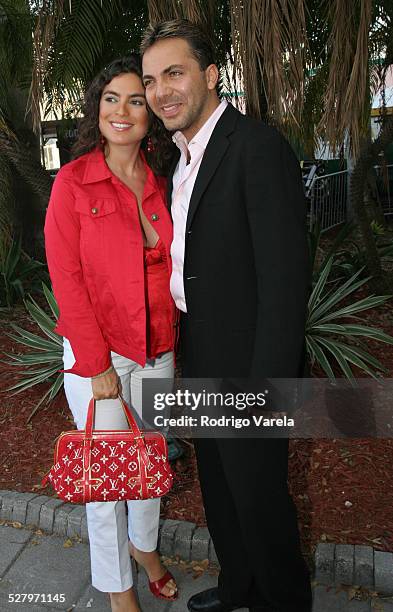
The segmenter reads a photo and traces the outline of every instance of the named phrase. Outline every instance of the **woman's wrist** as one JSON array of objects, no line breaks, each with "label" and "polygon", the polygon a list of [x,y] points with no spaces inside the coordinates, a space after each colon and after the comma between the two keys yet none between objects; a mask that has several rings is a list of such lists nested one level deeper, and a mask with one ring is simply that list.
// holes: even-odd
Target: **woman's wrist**
[{"label": "woman's wrist", "polygon": [[95,379],[102,377],[109,373],[113,371],[114,369],[113,365],[111,364],[109,368],[108,368],[103,372],[94,376],[91,377],[92,380]]}]

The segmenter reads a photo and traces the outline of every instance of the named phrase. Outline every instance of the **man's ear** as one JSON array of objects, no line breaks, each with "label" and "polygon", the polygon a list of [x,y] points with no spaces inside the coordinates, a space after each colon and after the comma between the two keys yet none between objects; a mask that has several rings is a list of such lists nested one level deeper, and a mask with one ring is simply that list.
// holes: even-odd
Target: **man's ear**
[{"label": "man's ear", "polygon": [[219,78],[219,72],[217,66],[214,64],[212,64],[207,67],[205,71],[207,82],[208,89],[211,90],[215,89],[216,86]]}]

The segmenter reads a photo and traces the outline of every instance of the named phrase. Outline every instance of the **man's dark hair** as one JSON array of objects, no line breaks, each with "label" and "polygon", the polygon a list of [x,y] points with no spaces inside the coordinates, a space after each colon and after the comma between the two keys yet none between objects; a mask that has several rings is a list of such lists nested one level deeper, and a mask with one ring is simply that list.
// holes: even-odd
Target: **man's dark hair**
[{"label": "man's dark hair", "polygon": [[193,55],[198,63],[202,71],[206,69],[210,64],[215,64],[214,47],[210,38],[202,27],[185,19],[175,19],[177,20],[164,21],[148,26],[142,38],[140,48],[141,56],[156,42],[160,40],[171,38],[180,38],[184,40],[188,43]]}]

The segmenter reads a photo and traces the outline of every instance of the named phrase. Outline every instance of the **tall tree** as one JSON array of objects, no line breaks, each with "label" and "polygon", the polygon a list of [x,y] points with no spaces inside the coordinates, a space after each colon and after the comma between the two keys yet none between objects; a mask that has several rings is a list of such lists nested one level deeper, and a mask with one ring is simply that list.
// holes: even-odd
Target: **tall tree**
[{"label": "tall tree", "polygon": [[[212,35],[220,65],[227,72],[230,81],[244,87],[248,112],[275,124],[295,142],[312,151],[318,137],[322,137],[333,147],[338,148],[348,141],[354,158],[359,156],[362,141],[368,130],[371,99],[370,84],[376,86],[378,80],[375,60],[385,56],[386,65],[392,62],[392,0],[227,0],[136,0],[132,2],[122,0],[30,0],[29,5],[34,16],[34,56],[30,103],[37,122],[39,109],[45,95],[47,110],[75,106],[75,111],[79,108],[81,91],[96,71],[113,58],[138,48],[141,33],[148,22],[181,17],[200,22]],[[362,233],[366,247],[372,249],[370,237]],[[16,0],[26,7],[28,0]],[[375,259],[370,250],[370,261]]]},{"label": "tall tree", "polygon": [[29,2],[25,0],[0,0],[0,177],[2,188],[0,196],[1,244],[4,252],[13,233],[23,231],[25,248],[34,253],[37,247],[35,240],[37,234],[41,231],[44,208],[50,184],[50,179],[41,167],[39,141],[32,131],[31,114],[26,110],[32,69],[32,31],[34,20]]}]

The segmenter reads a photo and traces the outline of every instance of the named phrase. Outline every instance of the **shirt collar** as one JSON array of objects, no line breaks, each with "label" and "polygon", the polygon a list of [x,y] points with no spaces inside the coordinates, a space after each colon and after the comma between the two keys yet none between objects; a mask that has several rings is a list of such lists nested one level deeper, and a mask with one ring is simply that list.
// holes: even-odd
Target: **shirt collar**
[{"label": "shirt collar", "polygon": [[186,154],[191,145],[197,144],[201,148],[205,150],[215,126],[227,106],[227,102],[224,98],[215,110],[210,116],[194,137],[188,142],[184,135],[180,130],[176,131],[172,137],[173,142],[176,144],[180,151]]},{"label": "shirt collar", "polygon": [[[89,153],[83,178],[82,183],[87,184],[93,183],[109,179],[120,182],[120,181],[112,172],[106,163],[104,153],[98,146]],[[140,155],[143,161],[147,174],[143,197],[145,199],[158,190],[158,186],[153,171],[147,163],[144,152],[140,148]]]},{"label": "shirt collar", "polygon": [[97,147],[87,154],[87,161],[82,182],[84,184],[94,183],[111,178],[112,174],[109,168],[106,163],[103,151]]}]

